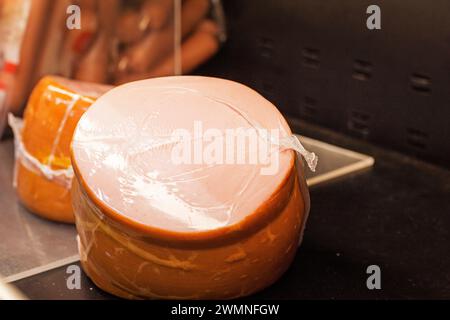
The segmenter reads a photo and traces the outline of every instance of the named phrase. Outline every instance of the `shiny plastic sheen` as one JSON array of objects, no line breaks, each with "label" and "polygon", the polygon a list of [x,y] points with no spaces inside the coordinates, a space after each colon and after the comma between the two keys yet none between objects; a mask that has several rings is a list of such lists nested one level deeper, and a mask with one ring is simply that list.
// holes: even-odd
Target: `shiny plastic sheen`
[{"label": "shiny plastic sheen", "polygon": [[[113,89],[96,101],[82,117],[75,131],[72,143],[72,161],[76,178],[73,184],[73,201],[77,228],[80,236],[79,247],[82,265],[94,282],[106,291],[126,298],[232,298],[250,294],[271,284],[287,269],[294,256],[309,210],[309,197],[298,156],[303,154],[313,169],[317,160],[314,154],[307,152],[292,134],[284,118],[272,104],[250,88],[234,82],[215,78],[180,76],[139,81]],[[200,140],[204,149],[211,140],[196,136],[196,124],[200,123],[204,133],[209,129],[219,132],[213,140],[225,136],[225,130],[256,129],[258,139],[264,146],[270,161],[263,163],[246,162],[242,163],[174,163],[173,151],[181,142],[174,137],[173,132],[180,129],[192,135],[189,146]],[[249,146],[233,149],[242,153],[245,159],[251,159],[256,150]],[[268,166],[272,168],[269,174],[261,174]]]},{"label": "shiny plastic sheen", "polygon": [[26,108],[23,122],[9,114],[9,123],[13,129],[15,136],[15,147],[16,163],[14,183],[17,189],[18,195],[25,206],[38,215],[54,220],[64,222],[74,222],[73,212],[71,204],[70,190],[73,173],[71,165],[69,149],[74,129],[80,117],[95,100],[98,96],[113,87],[67,80],[63,78],[49,76],[42,79],[37,85],[33,91]]}]

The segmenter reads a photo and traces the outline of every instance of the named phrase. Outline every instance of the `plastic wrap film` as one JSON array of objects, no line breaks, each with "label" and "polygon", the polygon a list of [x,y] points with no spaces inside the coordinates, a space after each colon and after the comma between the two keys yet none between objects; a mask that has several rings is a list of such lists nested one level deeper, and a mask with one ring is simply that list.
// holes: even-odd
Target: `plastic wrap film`
[{"label": "plastic wrap film", "polygon": [[8,119],[15,135],[15,152],[16,162],[14,178],[14,183],[21,201],[33,212],[50,219],[65,222],[73,222],[73,211],[71,206],[70,191],[73,174],[69,153],[70,143],[76,124],[81,116],[97,97],[112,87],[108,86],[84,83],[69,80],[58,77],[46,77],[41,80],[33,91],[25,112],[23,121],[10,114]]},{"label": "plastic wrap film", "polygon": [[[37,175],[40,175],[47,180],[52,181],[66,188],[70,188],[73,175],[72,167],[70,166],[65,169],[53,169],[50,165],[42,163],[28,152],[23,142],[22,137],[23,120],[14,116],[11,112],[8,116],[8,122],[14,133],[15,158],[23,167]],[[17,172],[18,166],[16,166],[15,171],[13,185],[17,188]]]},{"label": "plastic wrap film", "polygon": [[[304,156],[313,170],[317,160],[315,155],[306,151],[292,134],[284,118],[272,104],[254,91],[236,82],[213,78],[184,76],[162,78],[135,82],[113,89],[96,101],[78,123],[72,143],[72,159],[75,175],[71,191],[79,239],[79,251],[84,270],[99,287],[113,294],[127,298],[218,299],[245,296],[270,285],[289,267],[301,238],[309,211],[309,195],[300,158]],[[191,157],[176,158],[187,150]],[[222,158],[218,156],[222,147],[225,151]]]}]

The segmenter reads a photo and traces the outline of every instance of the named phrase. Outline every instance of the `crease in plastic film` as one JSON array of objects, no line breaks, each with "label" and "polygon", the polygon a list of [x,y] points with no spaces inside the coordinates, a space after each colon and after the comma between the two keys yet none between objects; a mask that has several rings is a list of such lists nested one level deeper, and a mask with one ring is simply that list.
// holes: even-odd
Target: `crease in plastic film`
[{"label": "crease in plastic film", "polygon": [[[181,87],[161,87],[162,90],[166,90],[171,94],[170,90],[177,90],[175,91],[183,90],[211,100],[224,106],[236,113],[248,123],[252,128],[256,130],[259,136],[267,141],[268,143],[277,145],[283,149],[292,149],[304,158],[310,170],[314,172],[317,166],[318,158],[316,154],[305,149],[299,140],[297,136],[293,134],[282,138],[278,140],[267,134],[268,131],[259,123],[251,118],[242,110],[233,104],[223,100],[210,96],[202,94],[200,91],[189,88]],[[148,144],[143,146],[144,148],[141,150],[134,151],[134,153],[145,152],[151,149],[162,147],[179,143],[170,133],[169,135],[153,136],[150,138],[159,140],[150,140]],[[121,137],[109,137],[105,137],[96,138],[95,141],[107,139],[111,141]],[[282,128],[281,124],[279,127]]]},{"label": "crease in plastic film", "polygon": [[[170,172],[167,176],[155,166],[149,171],[144,168],[134,168],[128,172],[127,176],[118,178],[119,197],[125,208],[133,204],[137,195],[149,201],[152,208],[184,223],[194,230],[201,230],[207,228],[218,228],[228,225],[234,212],[239,209],[239,200],[234,201],[232,197],[225,201],[216,201],[207,197],[211,196],[206,188],[202,194],[206,195],[200,204],[190,200],[181,190],[190,182],[208,178],[214,168],[221,165],[204,165],[190,170]],[[85,119],[82,124],[83,130],[91,131],[90,136],[85,136],[73,142],[73,146],[84,149],[82,159],[93,164],[89,174],[94,174],[103,166],[108,166],[117,170],[123,170],[131,162],[137,163],[144,160],[139,157],[145,153],[152,152],[158,153],[165,148],[171,148],[181,142],[168,132],[163,132],[158,135],[147,133],[132,120],[123,122],[106,132],[97,131],[94,124]],[[193,94],[220,104],[243,119],[268,145],[275,146],[275,152],[281,153],[286,150],[293,150],[298,154],[298,158],[304,158],[309,168],[314,172],[318,159],[315,154],[306,150],[295,135],[289,134],[283,128],[280,117],[278,129],[282,129],[285,136],[276,139],[268,134],[263,125],[256,121],[240,108],[234,104],[204,93],[195,89],[178,86],[160,87],[154,85],[151,89],[166,93],[168,97],[175,94]],[[252,167],[251,172],[240,180],[233,193],[239,198],[246,195],[246,191],[258,174],[256,167]],[[98,188],[93,191],[100,200],[108,203],[108,195]],[[119,212],[122,210],[111,205],[111,208]],[[152,118],[151,113],[140,118]],[[305,205],[309,206],[309,199],[305,200]],[[191,141],[202,138],[191,137]],[[307,190],[303,189],[304,197]],[[219,216],[221,219],[212,219]],[[252,197],[252,193],[246,196]]]},{"label": "crease in plastic film", "polygon": [[[23,126],[23,120],[9,113],[8,116],[8,122],[14,133],[15,157],[16,159],[29,170],[35,173],[43,176],[47,179],[58,183],[67,188],[70,187],[73,176],[73,170],[71,165],[66,169],[54,169],[48,164],[43,164],[35,157],[30,154],[23,143],[21,130]],[[15,166],[14,180],[13,183],[16,188],[17,185],[17,166]]]}]

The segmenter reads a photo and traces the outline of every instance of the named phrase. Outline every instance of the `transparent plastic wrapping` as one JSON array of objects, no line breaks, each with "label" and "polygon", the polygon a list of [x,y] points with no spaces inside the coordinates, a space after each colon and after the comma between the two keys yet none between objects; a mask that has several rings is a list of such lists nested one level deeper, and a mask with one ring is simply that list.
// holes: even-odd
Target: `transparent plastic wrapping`
[{"label": "transparent plastic wrapping", "polygon": [[[96,101],[79,122],[72,143],[72,157],[75,175],[72,191],[81,261],[86,272],[96,284],[108,292],[127,298],[178,298],[182,299],[229,298],[244,296],[270,285],[287,269],[294,256],[302,235],[309,209],[309,195],[300,159],[303,155],[313,170],[318,158],[304,149],[276,108],[256,92],[240,84],[222,79],[186,76],[162,78],[135,82],[113,89]],[[191,156],[184,158],[181,154],[186,151]],[[220,158],[219,150],[227,150]]]},{"label": "transparent plastic wrapping", "polygon": [[[53,169],[50,165],[41,163],[38,159],[29,153],[23,142],[22,138],[23,120],[14,116],[11,112],[8,116],[8,122],[13,131],[14,135],[15,158],[17,162],[28,170],[48,180],[56,183],[68,189],[70,187],[73,176],[73,171],[71,165],[65,169]],[[13,183],[14,187],[17,187],[17,167],[16,165],[15,170]]]},{"label": "transparent plastic wrapping", "polygon": [[69,154],[70,141],[77,122],[86,109],[93,103],[96,98],[112,87],[109,86],[78,82],[56,77],[46,77],[40,81],[33,92],[25,112],[24,121],[9,114],[9,123],[14,132],[15,142],[15,154],[16,162],[14,178],[14,185],[22,202],[32,211],[49,219],[66,222],[73,222],[73,215],[70,196],[70,190],[73,174]]},{"label": "transparent plastic wrapping", "polygon": [[189,73],[214,55],[226,38],[225,21],[220,1],[199,0],[58,0],[2,0],[0,7],[0,134],[8,112],[19,115],[32,88],[45,75],[56,75],[80,81],[107,84],[120,84],[134,80]]}]

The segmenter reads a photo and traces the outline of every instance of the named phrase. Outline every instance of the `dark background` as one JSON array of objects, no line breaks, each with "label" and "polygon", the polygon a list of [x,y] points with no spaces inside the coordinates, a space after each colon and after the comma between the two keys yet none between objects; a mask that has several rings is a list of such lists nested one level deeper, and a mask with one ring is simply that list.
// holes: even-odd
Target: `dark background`
[{"label": "dark background", "polygon": [[[436,163],[450,168],[450,0],[391,0],[387,1],[345,0],[228,0],[224,3],[227,18],[228,40],[219,55],[202,68],[199,73],[220,76],[247,84],[275,103],[286,116],[298,118]],[[366,28],[367,6],[377,4],[381,9],[381,30],[370,30]]]}]

